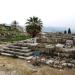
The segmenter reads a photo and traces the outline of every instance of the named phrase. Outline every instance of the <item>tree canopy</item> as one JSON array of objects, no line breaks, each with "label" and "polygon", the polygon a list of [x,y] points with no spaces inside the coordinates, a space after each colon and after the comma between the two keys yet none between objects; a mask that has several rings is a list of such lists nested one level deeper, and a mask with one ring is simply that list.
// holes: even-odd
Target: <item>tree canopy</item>
[{"label": "tree canopy", "polygon": [[40,31],[41,33],[42,27],[42,23],[41,19],[40,19],[37,17],[33,17],[35,16],[31,17],[28,19],[27,20],[26,25],[26,29],[27,33],[28,33],[33,37],[35,37]]},{"label": "tree canopy", "polygon": [[11,28],[12,30],[16,30],[17,31],[18,30],[17,27],[19,23],[15,20],[11,23]]}]

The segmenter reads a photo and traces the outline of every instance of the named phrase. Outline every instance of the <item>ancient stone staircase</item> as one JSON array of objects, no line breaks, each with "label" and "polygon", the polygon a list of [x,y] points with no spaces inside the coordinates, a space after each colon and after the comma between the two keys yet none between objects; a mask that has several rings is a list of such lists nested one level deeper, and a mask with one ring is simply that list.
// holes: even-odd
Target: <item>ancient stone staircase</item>
[{"label": "ancient stone staircase", "polygon": [[27,47],[27,44],[22,41],[21,42],[13,43],[15,44],[8,45],[1,49],[0,50],[0,54],[3,55],[15,57],[26,59],[30,59],[32,57],[33,51]]}]

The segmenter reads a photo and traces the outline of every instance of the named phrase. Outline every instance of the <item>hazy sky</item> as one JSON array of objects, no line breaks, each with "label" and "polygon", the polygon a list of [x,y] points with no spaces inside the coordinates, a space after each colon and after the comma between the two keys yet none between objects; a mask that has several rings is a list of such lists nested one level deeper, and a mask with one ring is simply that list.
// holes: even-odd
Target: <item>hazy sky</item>
[{"label": "hazy sky", "polygon": [[74,24],[75,26],[75,0],[0,0],[0,23],[5,23],[9,24],[10,23],[14,20],[16,20],[23,26],[25,25],[23,24],[27,21],[25,20],[31,16],[36,16],[40,18],[41,18],[42,22],[43,20],[43,25],[46,26],[58,26],[65,27],[63,26],[70,27],[75,27]]}]

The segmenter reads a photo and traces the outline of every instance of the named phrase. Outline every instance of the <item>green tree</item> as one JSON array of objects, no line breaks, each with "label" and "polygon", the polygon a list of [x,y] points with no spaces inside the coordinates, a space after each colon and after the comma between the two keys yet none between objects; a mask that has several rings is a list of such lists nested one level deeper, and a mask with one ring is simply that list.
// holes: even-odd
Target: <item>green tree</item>
[{"label": "green tree", "polygon": [[67,34],[67,31],[65,29],[64,34]]},{"label": "green tree", "polygon": [[71,34],[71,29],[69,27],[68,32],[68,34]]},{"label": "green tree", "polygon": [[19,23],[15,20],[11,23],[11,29],[15,31],[18,31],[17,27]]},{"label": "green tree", "polygon": [[33,39],[40,31],[41,33],[42,27],[42,23],[41,19],[40,19],[37,17],[33,17],[35,16],[31,17],[28,19],[27,20],[26,25],[26,29],[27,33],[29,33],[32,37]]}]

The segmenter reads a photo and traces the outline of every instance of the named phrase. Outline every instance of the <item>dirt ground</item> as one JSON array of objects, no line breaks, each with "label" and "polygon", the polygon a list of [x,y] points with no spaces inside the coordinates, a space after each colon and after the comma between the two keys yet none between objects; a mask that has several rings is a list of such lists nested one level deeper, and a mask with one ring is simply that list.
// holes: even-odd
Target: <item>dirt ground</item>
[{"label": "dirt ground", "polygon": [[[32,69],[31,68],[27,66],[27,64],[25,60],[15,58],[3,56],[0,56],[0,73],[2,73],[2,71],[6,72],[7,73],[6,71],[8,71],[12,73],[13,73],[13,71],[17,72],[14,74],[10,74],[12,75],[17,75],[15,74],[20,75],[30,75],[32,71]],[[6,74],[6,75],[10,75],[8,74]],[[2,74],[0,74],[0,75],[1,75]],[[5,74],[4,74],[4,75],[5,75]]]},{"label": "dirt ground", "polygon": [[[0,75],[75,75],[75,69],[65,69],[65,70],[58,70],[58,69],[51,68],[47,66],[42,66],[41,68],[38,68],[38,69],[34,68],[34,71],[33,68],[30,66],[30,64],[28,64],[25,60],[22,59],[18,59],[18,58],[6,57],[6,56],[2,56],[0,55]],[[4,73],[3,73],[4,72]],[[9,73],[8,72],[9,72]],[[11,73],[10,73],[11,72]],[[7,73],[8,73],[8,74]]]}]

